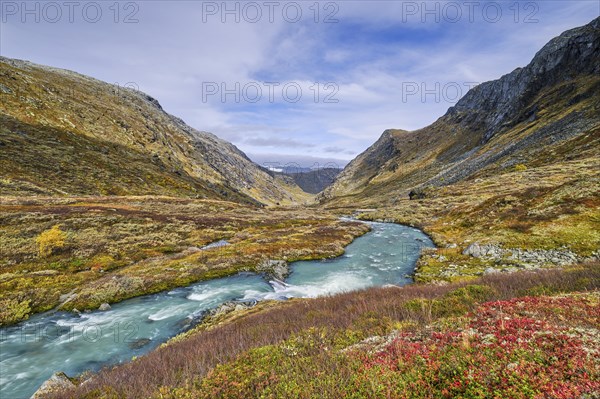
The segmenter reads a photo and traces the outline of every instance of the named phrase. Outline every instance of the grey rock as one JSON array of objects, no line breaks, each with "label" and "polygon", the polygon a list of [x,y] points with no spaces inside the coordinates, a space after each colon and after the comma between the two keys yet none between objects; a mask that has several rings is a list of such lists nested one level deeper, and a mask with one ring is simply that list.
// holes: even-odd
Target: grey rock
[{"label": "grey rock", "polygon": [[47,276],[56,275],[60,273],[56,270],[39,270],[41,271],[36,271],[31,273],[31,274],[39,276]]},{"label": "grey rock", "polygon": [[54,392],[75,387],[75,385],[64,372],[56,372],[47,380],[43,383],[40,387],[31,397],[31,399],[40,399]]},{"label": "grey rock", "polygon": [[8,94],[12,94],[14,92],[10,88],[2,84],[0,84],[0,93]]},{"label": "grey rock", "polygon": [[224,303],[218,307],[208,312],[212,316],[218,316],[226,314],[235,311],[239,311],[251,308],[257,303],[255,302],[240,302],[233,301]]},{"label": "grey rock", "polygon": [[151,342],[151,339],[147,338],[140,338],[142,339],[138,339],[127,344],[130,349],[139,349],[147,345]]},{"label": "grey rock", "polygon": [[260,273],[264,273],[273,278],[280,280],[284,280],[289,274],[289,268],[287,262],[283,260],[265,260],[260,263],[256,266],[256,271]]},{"label": "grey rock", "polygon": [[75,294],[71,292],[66,294],[60,295],[59,300],[60,303],[65,303],[70,301],[76,298],[76,294]]},{"label": "grey rock", "polygon": [[496,258],[500,256],[504,253],[504,250],[497,246],[492,244],[488,244],[482,245],[476,242],[469,245],[463,252],[464,255],[470,255],[477,258],[483,257],[487,257]]},{"label": "grey rock", "polygon": [[485,244],[473,243],[466,248],[463,252],[464,255],[469,255],[478,258],[483,258],[493,260],[498,264],[506,262],[528,269],[534,269],[546,265],[562,266],[583,261],[583,258],[567,249],[557,250],[526,250],[518,248],[506,249],[494,244]]},{"label": "grey rock", "polygon": [[463,255],[469,255],[477,258],[481,257],[481,248],[479,244],[477,243],[472,243],[474,244],[470,244],[463,252]]},{"label": "grey rock", "polygon": [[111,307],[108,303],[104,303],[100,305],[99,310],[102,311],[107,311],[111,309]]},{"label": "grey rock", "polygon": [[215,248],[217,248],[229,245],[229,242],[225,240],[221,240],[214,242],[207,245],[199,249],[204,250]]}]

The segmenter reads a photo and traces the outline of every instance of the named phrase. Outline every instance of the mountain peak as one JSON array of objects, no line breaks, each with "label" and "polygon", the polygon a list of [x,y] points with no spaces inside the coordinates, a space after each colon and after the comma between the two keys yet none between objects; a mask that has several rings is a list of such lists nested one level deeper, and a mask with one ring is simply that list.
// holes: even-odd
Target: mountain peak
[{"label": "mountain peak", "polygon": [[597,57],[600,52],[600,17],[584,26],[568,30],[551,40],[538,52],[527,66],[519,68],[497,80],[483,83],[470,90],[458,101],[456,105],[448,110],[447,115],[455,115],[459,113],[466,113],[465,123],[485,127],[481,140],[485,142],[514,119],[517,113],[542,89],[578,75],[589,74],[600,74],[600,64]]}]

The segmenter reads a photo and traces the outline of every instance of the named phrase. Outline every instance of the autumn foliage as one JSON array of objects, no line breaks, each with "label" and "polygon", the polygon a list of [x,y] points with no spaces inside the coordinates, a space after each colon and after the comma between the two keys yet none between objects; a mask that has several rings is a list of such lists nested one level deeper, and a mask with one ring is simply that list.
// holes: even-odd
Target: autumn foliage
[{"label": "autumn foliage", "polygon": [[49,256],[56,250],[64,247],[66,242],[67,237],[65,233],[61,230],[59,225],[55,225],[50,229],[43,232],[37,237],[36,241],[38,245],[39,251],[40,256],[45,257]]}]

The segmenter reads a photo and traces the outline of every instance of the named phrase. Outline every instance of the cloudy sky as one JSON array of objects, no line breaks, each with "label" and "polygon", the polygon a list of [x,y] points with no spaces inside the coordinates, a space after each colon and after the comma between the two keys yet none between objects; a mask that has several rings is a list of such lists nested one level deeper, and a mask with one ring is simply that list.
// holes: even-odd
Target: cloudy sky
[{"label": "cloudy sky", "polygon": [[268,1],[122,1],[23,2],[1,0],[0,5],[0,55],[70,69],[113,83],[136,87],[158,99],[165,109],[199,130],[210,131],[230,141],[259,163],[280,163],[297,162],[305,166],[333,162],[342,166],[373,143],[386,128],[417,129],[435,121],[473,85],[498,77],[528,63],[543,44],[565,30],[588,23],[600,14],[599,0],[491,1],[302,1],[290,2]]}]

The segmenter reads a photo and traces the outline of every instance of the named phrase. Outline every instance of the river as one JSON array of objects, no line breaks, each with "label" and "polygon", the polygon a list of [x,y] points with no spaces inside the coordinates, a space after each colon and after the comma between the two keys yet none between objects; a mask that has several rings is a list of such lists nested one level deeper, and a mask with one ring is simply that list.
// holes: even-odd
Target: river
[{"label": "river", "polygon": [[68,375],[77,375],[87,370],[96,371],[105,366],[128,361],[135,356],[141,356],[186,329],[205,312],[229,301],[253,302],[268,299],[283,299],[295,297],[313,297],[391,284],[404,285],[412,281],[408,275],[413,271],[422,246],[432,247],[433,243],[424,233],[411,227],[385,223],[369,223],[373,230],[357,239],[346,248],[345,254],[334,259],[296,262],[290,265],[291,273],[285,282],[269,281],[262,276],[251,273],[242,273],[232,276],[198,283],[166,292],[134,298],[115,304],[107,311],[96,311],[79,315],[65,312],[49,312],[32,316],[29,320],[18,325],[0,329],[0,397],[13,399],[28,398],[56,371],[63,371]]}]

